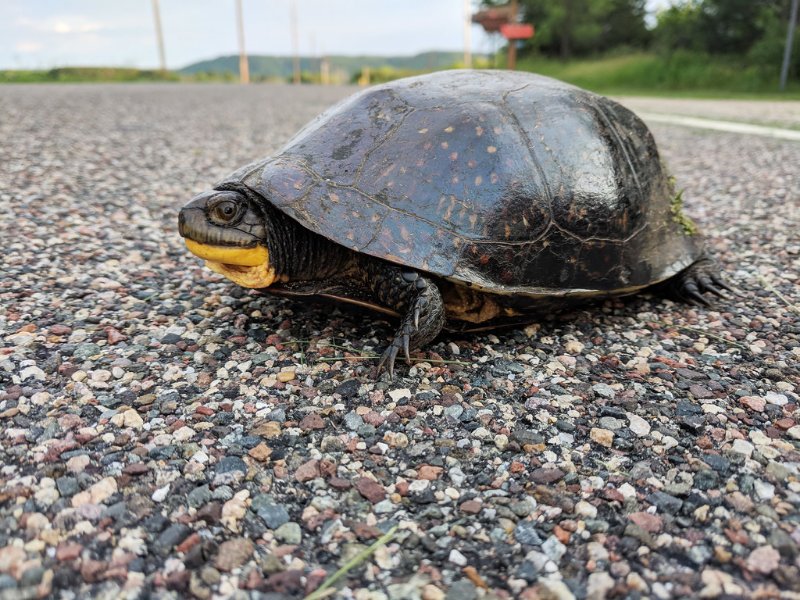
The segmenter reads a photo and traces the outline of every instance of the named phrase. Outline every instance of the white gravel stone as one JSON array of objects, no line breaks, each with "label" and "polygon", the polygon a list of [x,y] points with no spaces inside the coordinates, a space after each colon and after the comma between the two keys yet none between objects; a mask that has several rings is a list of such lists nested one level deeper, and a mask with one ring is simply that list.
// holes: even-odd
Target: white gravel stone
[{"label": "white gravel stone", "polygon": [[184,442],[192,438],[196,434],[195,430],[188,426],[184,426],[173,432],[173,439],[178,442]]},{"label": "white gravel stone", "polygon": [[462,567],[467,565],[468,562],[466,557],[462,553],[456,549],[452,549],[449,555],[449,561],[452,563]]},{"label": "white gravel stone", "polygon": [[396,402],[402,399],[411,398],[411,390],[407,388],[401,388],[399,389],[395,389],[388,392],[388,394],[392,400],[392,401]]},{"label": "white gravel stone", "polygon": [[414,493],[421,493],[426,491],[430,487],[431,483],[429,480],[422,479],[418,479],[409,483],[409,492]]},{"label": "white gravel stone", "polygon": [[542,552],[548,556],[553,562],[558,563],[566,552],[566,546],[562,543],[554,536],[549,536],[541,546]]},{"label": "white gravel stone", "polygon": [[779,406],[785,406],[788,402],[788,397],[784,394],[779,394],[772,392],[767,392],[764,397],[767,403]]},{"label": "white gravel stone", "polygon": [[629,428],[639,437],[647,436],[650,432],[651,428],[650,424],[645,419],[634,413],[628,412],[626,415],[629,421]]},{"label": "white gravel stone", "polygon": [[21,371],[20,376],[21,380],[24,381],[28,379],[34,379],[40,381],[45,381],[46,375],[42,369],[34,365],[25,368]]},{"label": "white gravel stone", "polygon": [[583,350],[585,346],[584,344],[576,340],[570,340],[565,343],[564,347],[566,351],[571,354],[580,354]]},{"label": "white gravel stone", "polygon": [[453,467],[448,471],[448,475],[452,482],[458,487],[462,487],[465,481],[466,476],[460,467]]},{"label": "white gravel stone", "polygon": [[556,600],[573,600],[576,598],[569,588],[562,580],[548,577],[540,579],[537,583],[548,594],[547,597]]},{"label": "white gravel stone", "polygon": [[598,395],[604,398],[613,399],[616,395],[616,391],[607,384],[600,383],[592,386],[592,390]]},{"label": "white gravel stone", "polygon": [[74,456],[68,459],[66,465],[68,470],[74,473],[79,473],[83,472],[86,467],[90,464],[90,459],[88,455],[83,454],[81,455]]},{"label": "white gravel stone", "polygon": [[759,479],[754,480],[754,487],[757,497],[761,500],[769,500],[774,497],[775,493],[775,486],[772,484]]},{"label": "white gravel stone", "polygon": [[509,443],[509,439],[507,435],[503,434],[497,434],[494,439],[494,443],[498,450],[503,451],[507,448]]},{"label": "white gravel stone", "polygon": [[633,486],[626,482],[619,486],[618,490],[626,499],[631,498],[636,498],[636,490]]},{"label": "white gravel stone", "polygon": [[754,446],[749,442],[745,440],[741,439],[734,439],[732,446],[732,450],[737,453],[743,455],[747,457],[751,457],[754,450]]},{"label": "white gravel stone", "polygon": [[597,514],[597,508],[593,505],[586,501],[582,500],[575,503],[575,513],[580,516],[584,518],[592,519],[596,518]]},{"label": "white gravel stone", "polygon": [[606,598],[607,594],[614,586],[614,580],[607,572],[601,571],[590,574],[588,578],[586,600],[603,600]]},{"label": "white gravel stone", "polygon": [[170,484],[164,486],[155,490],[151,497],[154,502],[160,503],[164,501],[169,493],[170,488]]}]

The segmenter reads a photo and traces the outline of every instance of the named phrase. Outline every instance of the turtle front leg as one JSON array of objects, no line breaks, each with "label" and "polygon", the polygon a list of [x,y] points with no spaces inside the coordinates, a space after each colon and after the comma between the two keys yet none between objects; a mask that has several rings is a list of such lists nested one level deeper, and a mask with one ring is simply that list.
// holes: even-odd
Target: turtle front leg
[{"label": "turtle front leg", "polygon": [[723,289],[737,295],[736,290],[729,286],[722,277],[719,266],[715,260],[708,256],[704,256],[673,278],[670,283],[674,293],[682,299],[697,304],[710,306],[710,302],[703,294],[707,292],[723,298],[727,297]]},{"label": "turtle front leg", "polygon": [[433,340],[440,332],[446,322],[444,305],[439,289],[433,281],[414,271],[388,265],[380,264],[367,269],[367,282],[379,303],[398,312],[402,315],[401,323],[392,341],[383,353],[378,365],[378,375],[385,366],[392,378],[396,357],[402,351],[408,364],[410,364],[410,350],[418,348]]}]

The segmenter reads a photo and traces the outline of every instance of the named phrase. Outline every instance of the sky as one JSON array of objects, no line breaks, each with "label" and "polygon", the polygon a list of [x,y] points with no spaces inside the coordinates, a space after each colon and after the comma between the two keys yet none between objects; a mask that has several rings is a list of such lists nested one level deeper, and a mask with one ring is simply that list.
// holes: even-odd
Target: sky
[{"label": "sky", "polygon": [[[344,54],[409,55],[430,50],[464,50],[464,0],[246,0],[242,0],[245,19],[246,48],[249,54],[291,55],[292,51],[290,28],[290,10],[293,1],[297,8],[299,51],[301,55]],[[158,55],[151,0],[0,0],[0,69],[47,69],[60,66],[117,66],[153,68],[158,66]],[[167,66],[176,69],[200,60],[238,53],[234,0],[159,0]],[[477,26],[471,26],[472,49],[476,52],[491,52],[495,43]],[[664,4],[666,0],[648,0],[651,5]]]}]

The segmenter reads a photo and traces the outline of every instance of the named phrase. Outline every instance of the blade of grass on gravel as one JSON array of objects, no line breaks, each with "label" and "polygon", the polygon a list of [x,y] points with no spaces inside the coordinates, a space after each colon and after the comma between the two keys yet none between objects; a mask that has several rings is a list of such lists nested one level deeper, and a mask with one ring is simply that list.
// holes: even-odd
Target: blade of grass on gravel
[{"label": "blade of grass on gravel", "polygon": [[324,581],[320,587],[305,598],[305,600],[319,600],[328,596],[330,593],[325,591],[332,586],[337,581],[345,575],[352,569],[358,566],[372,555],[381,547],[389,543],[396,533],[399,526],[395,525],[388,531],[371,545],[360,552]]}]

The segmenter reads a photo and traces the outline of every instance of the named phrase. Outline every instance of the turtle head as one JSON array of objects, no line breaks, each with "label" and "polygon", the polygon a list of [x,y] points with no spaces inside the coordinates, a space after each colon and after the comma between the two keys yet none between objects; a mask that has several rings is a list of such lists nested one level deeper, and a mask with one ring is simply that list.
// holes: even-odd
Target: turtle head
[{"label": "turtle head", "polygon": [[197,195],[180,210],[178,223],[180,235],[184,238],[187,248],[195,255],[206,260],[206,264],[210,269],[223,275],[240,285],[251,288],[269,287],[277,278],[274,266],[270,264],[270,258],[266,243],[266,225],[261,213],[248,197],[237,191],[213,190]]}]

